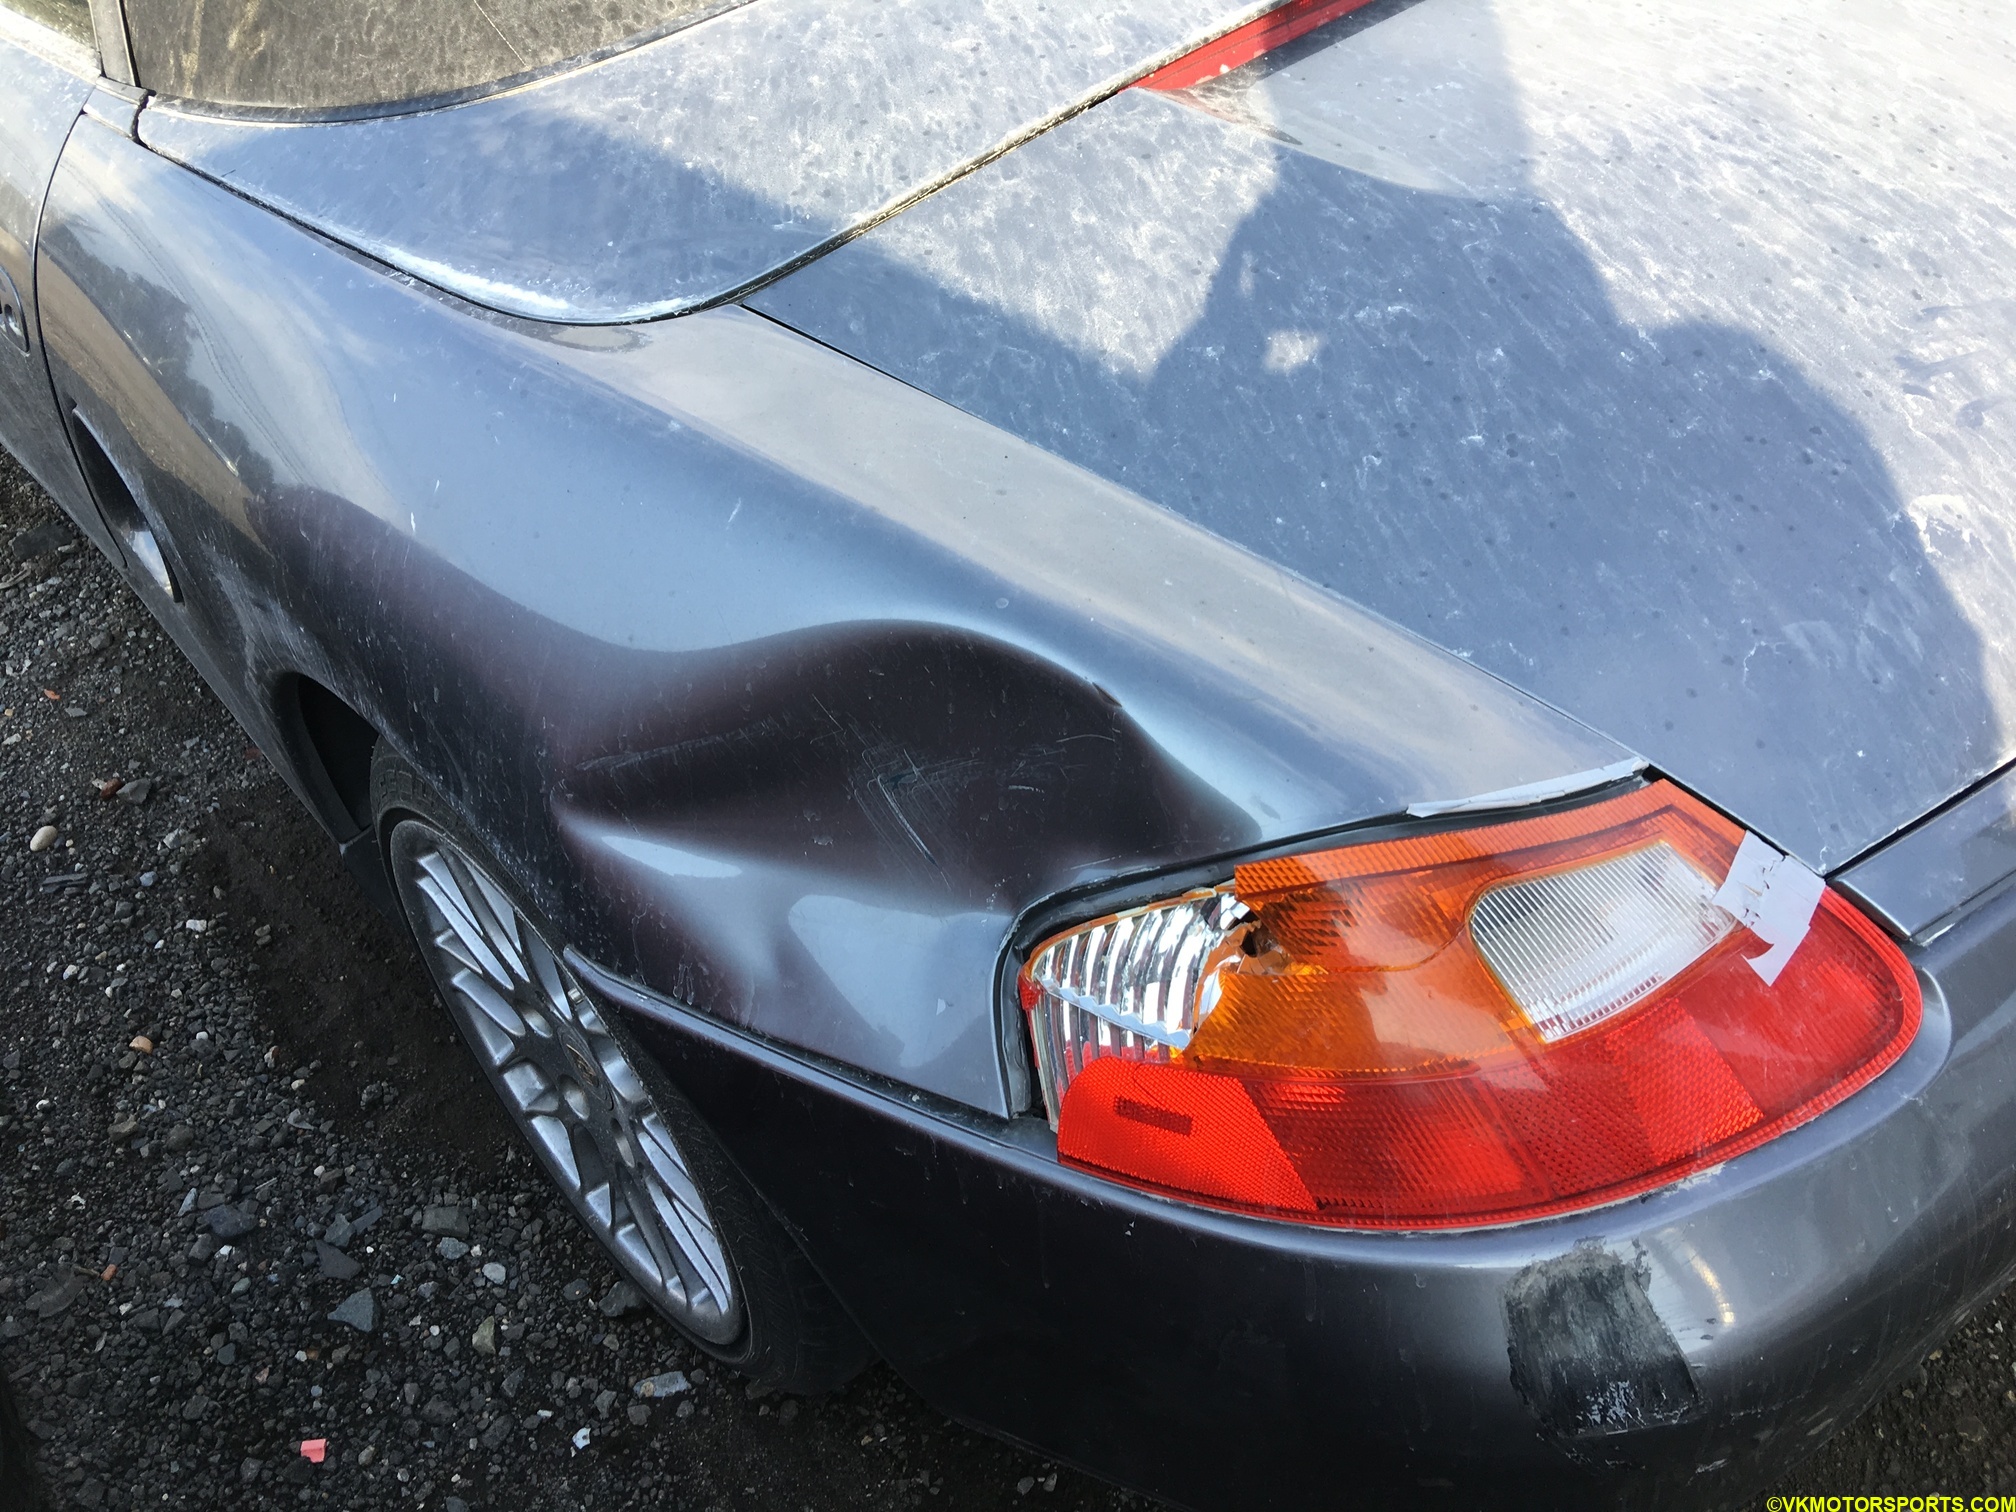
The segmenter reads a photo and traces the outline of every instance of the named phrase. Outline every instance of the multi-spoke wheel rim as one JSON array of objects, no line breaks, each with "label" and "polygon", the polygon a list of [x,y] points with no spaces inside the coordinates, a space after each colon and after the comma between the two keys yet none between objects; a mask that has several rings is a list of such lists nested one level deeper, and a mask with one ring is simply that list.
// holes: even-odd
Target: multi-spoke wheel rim
[{"label": "multi-spoke wheel rim", "polygon": [[404,821],[392,834],[393,862],[417,935],[450,1010],[531,1146],[582,1216],[646,1295],[705,1341],[726,1344],[741,1331],[741,1310],[722,1243],[676,1138],[626,1046],[561,961],[492,879],[440,833],[417,821]]}]

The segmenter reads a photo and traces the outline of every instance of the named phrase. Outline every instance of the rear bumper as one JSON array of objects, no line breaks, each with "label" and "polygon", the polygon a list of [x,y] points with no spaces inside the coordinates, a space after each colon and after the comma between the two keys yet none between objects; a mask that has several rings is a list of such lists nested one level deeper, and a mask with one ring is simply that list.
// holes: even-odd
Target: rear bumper
[{"label": "rear bumper", "polygon": [[1492,1231],[1418,1236],[1339,1233],[1217,1214],[1130,1191],[1057,1166],[1040,1123],[985,1120],[817,1066],[584,967],[583,976],[624,1007],[893,1367],[940,1409],[1119,1481],[1195,1507],[1324,1507],[1383,1487],[1417,1505],[1697,1505],[1741,1494],[1818,1444],[2007,1279],[2016,1248],[2016,899],[1968,919],[1915,957],[1925,984],[1925,1025],[1906,1057],[1869,1088],[1809,1125],[1681,1185],[1593,1213]]}]

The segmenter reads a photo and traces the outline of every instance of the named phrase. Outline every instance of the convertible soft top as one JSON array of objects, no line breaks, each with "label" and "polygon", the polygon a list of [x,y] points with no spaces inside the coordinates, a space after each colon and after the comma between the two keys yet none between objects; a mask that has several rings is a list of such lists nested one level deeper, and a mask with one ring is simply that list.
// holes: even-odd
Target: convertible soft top
[{"label": "convertible soft top", "polygon": [[1091,7],[1026,0],[905,0],[872,6],[822,0],[757,0],[627,52],[508,92],[437,110],[368,119],[313,122],[226,118],[187,106],[151,105],[141,116],[146,145],[391,265],[491,308],[550,321],[621,322],[679,313],[729,296],[833,244],[1177,56],[1270,8],[1253,0],[1120,0]]}]

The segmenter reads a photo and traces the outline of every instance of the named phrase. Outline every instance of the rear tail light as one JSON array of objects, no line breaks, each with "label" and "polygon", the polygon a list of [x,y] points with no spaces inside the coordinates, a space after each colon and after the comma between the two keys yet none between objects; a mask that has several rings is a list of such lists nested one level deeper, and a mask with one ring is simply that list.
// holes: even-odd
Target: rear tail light
[{"label": "rear tail light", "polygon": [[1915,975],[1897,947],[1849,903],[1788,860],[1775,893],[1767,882],[1778,854],[1667,783],[1566,812],[1319,851],[1237,867],[1231,883],[1087,923],[1041,944],[1019,977],[1048,1111],[1065,1161],[1148,1189],[1244,1211],[1358,1228],[1426,1228],[1511,1222],[1610,1202],[1671,1182],[1759,1145],[1844,1099],[1890,1066],[1914,1037],[1922,1011]]}]

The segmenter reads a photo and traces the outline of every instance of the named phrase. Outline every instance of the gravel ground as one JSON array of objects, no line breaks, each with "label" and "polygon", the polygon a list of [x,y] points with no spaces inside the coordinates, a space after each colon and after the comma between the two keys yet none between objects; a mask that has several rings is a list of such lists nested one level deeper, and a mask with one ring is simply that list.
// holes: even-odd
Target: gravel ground
[{"label": "gravel ground", "polygon": [[[625,1296],[612,1265],[543,1183],[434,1001],[413,947],[357,895],[321,832],[143,609],[40,490],[0,453],[0,1356],[34,1435],[54,1505],[67,1508],[314,1506],[469,1508],[1119,1508],[1145,1503],[945,1421],[881,1368],[816,1401],[754,1395]],[[44,524],[63,548],[18,564],[6,544]]]},{"label": "gravel ground", "polygon": [[[0,453],[0,544],[45,525],[51,550],[23,562],[0,550],[0,1348],[57,1507],[414,1506],[453,1508],[1118,1508],[1146,1503],[948,1423],[881,1368],[820,1400],[754,1396],[627,1298],[598,1249],[545,1188],[433,1002],[412,947],[356,895],[323,836],[179,654],[47,498]],[[1797,1492],[2016,1490],[2016,1336],[2004,1297],[1778,1490]]]}]

